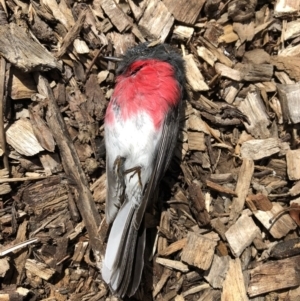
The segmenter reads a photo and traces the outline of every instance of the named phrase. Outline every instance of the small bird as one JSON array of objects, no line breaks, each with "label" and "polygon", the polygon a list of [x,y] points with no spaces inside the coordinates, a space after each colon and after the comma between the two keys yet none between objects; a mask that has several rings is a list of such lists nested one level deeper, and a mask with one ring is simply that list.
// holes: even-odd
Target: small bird
[{"label": "small bird", "polygon": [[106,112],[105,121],[106,166],[107,180],[106,213],[106,221],[112,225],[107,244],[102,270],[102,278],[109,286],[113,294],[120,297],[131,296],[135,293],[140,283],[144,264],[143,258],[144,254],[146,234],[144,223],[144,213],[170,163],[177,139],[179,126],[179,112],[185,92],[185,69],[182,57],[170,46],[166,44],[162,44],[152,47],[147,43],[143,43],[127,51],[119,65],[117,72],[116,85]]}]

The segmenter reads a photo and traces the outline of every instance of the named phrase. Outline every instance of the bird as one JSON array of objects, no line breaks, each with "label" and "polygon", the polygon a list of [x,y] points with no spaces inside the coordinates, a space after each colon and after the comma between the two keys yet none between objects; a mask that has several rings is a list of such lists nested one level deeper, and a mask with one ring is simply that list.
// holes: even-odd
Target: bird
[{"label": "bird", "polygon": [[145,211],[151,202],[160,182],[170,163],[177,140],[179,128],[179,115],[186,92],[185,87],[186,82],[184,61],[181,55],[169,44],[161,44],[153,46],[146,42],[127,50],[118,65],[115,88],[107,108],[104,121],[106,156],[106,170],[107,186],[105,216],[107,223],[111,225],[102,266],[102,278],[108,284],[113,295],[121,297],[134,295],[140,285],[144,262],[144,254],[146,239],[146,232],[144,222]]}]

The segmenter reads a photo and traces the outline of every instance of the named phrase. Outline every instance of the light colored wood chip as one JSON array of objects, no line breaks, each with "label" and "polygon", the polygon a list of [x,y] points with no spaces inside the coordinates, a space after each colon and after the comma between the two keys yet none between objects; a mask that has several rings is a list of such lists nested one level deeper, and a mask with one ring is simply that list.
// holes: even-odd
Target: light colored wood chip
[{"label": "light colored wood chip", "polygon": [[174,18],[167,8],[164,3],[158,0],[150,0],[147,5],[147,7],[142,17],[139,22],[139,27],[143,28],[157,39],[158,39],[162,42],[164,42],[166,38],[169,34],[172,26],[174,22]]},{"label": "light colored wood chip", "polygon": [[247,296],[246,291],[243,275],[242,271],[241,262],[239,258],[235,258],[237,259],[231,259],[229,262],[229,268],[225,279],[223,283],[223,288],[221,297],[221,301],[247,301],[249,300]]},{"label": "light colored wood chip", "polygon": [[240,72],[241,71],[235,70],[225,65],[220,63],[216,63],[215,66],[216,72],[220,73],[222,75],[220,76],[226,77],[235,81],[240,81],[242,80],[242,76]]},{"label": "light colored wood chip", "polygon": [[250,280],[248,288],[248,294],[253,297],[270,292],[279,290],[300,285],[299,268],[300,270],[300,256],[295,256],[289,258],[280,260],[267,262],[260,265],[250,271]]},{"label": "light colored wood chip", "polygon": [[171,13],[174,15],[175,19],[184,23],[193,25],[197,19],[202,8],[205,3],[205,0],[188,0],[190,1],[183,0],[179,0],[175,1],[171,0],[163,0],[163,2]]},{"label": "light colored wood chip", "polygon": [[238,174],[238,178],[235,190],[236,194],[237,192],[238,197],[233,198],[232,207],[232,209],[230,215],[230,220],[231,220],[235,221],[240,213],[242,212],[244,205],[246,197],[247,196],[254,170],[254,164],[253,160],[245,158],[244,158]]},{"label": "light colored wood chip", "polygon": [[229,67],[231,67],[233,66],[233,62],[226,56],[225,55],[221,50],[214,46],[214,45],[204,38],[200,36],[199,35],[199,40],[203,45],[204,46],[211,52],[212,52],[215,57],[222,63]]},{"label": "light colored wood chip", "polygon": [[205,271],[204,277],[209,283],[213,288],[222,288],[223,284],[223,282],[227,273],[229,266],[230,257],[228,256],[223,256],[221,257],[217,255],[214,255],[213,261],[211,266],[209,270]]},{"label": "light colored wood chip", "polygon": [[298,150],[288,150],[286,154],[287,166],[287,172],[290,180],[299,180],[300,178],[300,149],[296,149]]},{"label": "light colored wood chip", "polygon": [[250,140],[243,143],[241,147],[241,154],[242,158],[248,158],[254,160],[258,160],[260,159],[269,157],[274,154],[279,152],[280,150],[280,141],[276,138],[269,138],[267,139],[262,139]]},{"label": "light colored wood chip", "polygon": [[289,214],[285,213],[280,215],[276,218],[273,217],[277,216],[277,214],[283,210],[283,207],[278,203],[272,203],[273,205],[272,209],[268,211],[256,210],[258,211],[253,212],[254,215],[269,232],[273,237],[278,239],[283,237],[288,234],[287,233],[293,229],[295,229],[297,226],[292,219]]},{"label": "light colored wood chip", "polygon": [[258,90],[254,89],[252,91],[248,92],[246,98],[242,101],[240,103],[238,107],[247,117],[249,122],[243,121],[244,124],[248,132],[256,138],[269,138],[270,134],[268,127],[270,124],[269,116],[266,112],[265,106]]},{"label": "light colored wood chip", "polygon": [[205,91],[209,90],[209,88],[207,84],[206,84],[202,75],[195,62],[192,53],[188,55],[184,56],[184,58],[186,66],[186,75],[188,83],[189,83],[194,91]]},{"label": "light colored wood chip", "polygon": [[[181,259],[185,262],[189,264],[197,267],[203,270],[207,270],[211,265],[214,253],[214,250],[217,244],[217,242],[198,234],[192,232],[188,232],[187,239],[187,243],[182,252]],[[197,252],[194,251],[197,250]]]},{"label": "light colored wood chip", "polygon": [[119,32],[122,32],[127,30],[132,27],[132,23],[130,19],[122,10],[117,4],[114,0],[101,0],[101,6],[103,10],[109,18],[112,23],[117,28]]},{"label": "light colored wood chip", "polygon": [[184,273],[188,272],[189,270],[188,266],[179,261],[172,260],[158,257],[157,256],[156,261],[157,263],[162,265],[168,268],[178,270]]},{"label": "light colored wood chip", "polygon": [[204,133],[200,132],[192,132],[188,131],[188,146],[189,150],[193,150],[204,151],[206,150],[205,140]]},{"label": "light colored wood chip", "polygon": [[50,268],[45,264],[36,260],[32,259],[27,259],[25,265],[25,269],[32,273],[33,274],[45,280],[49,280],[55,272],[55,270],[51,268]]},{"label": "light colored wood chip", "polygon": [[9,127],[6,132],[7,138],[7,142],[19,153],[28,156],[32,156],[44,150],[37,140],[33,132],[32,125],[28,119],[19,119]]},{"label": "light colored wood chip", "polygon": [[245,249],[248,246],[252,243],[254,239],[260,232],[259,228],[256,226],[252,218],[246,215],[247,214],[242,214],[241,216],[225,233],[226,238],[234,256],[239,257]]},{"label": "light colored wood chip", "polygon": [[300,100],[299,95],[300,87],[300,83],[295,83],[297,84],[288,84],[290,85],[282,84],[277,84],[278,94],[278,95],[281,105],[283,116],[284,121],[295,124],[300,122]]},{"label": "light colored wood chip", "polygon": [[177,25],[179,26],[175,26],[175,28],[173,32],[174,35],[181,40],[185,41],[190,40],[194,32],[194,28],[193,27],[189,27],[181,25]]},{"label": "light colored wood chip", "polygon": [[197,49],[197,53],[199,57],[200,57],[209,64],[209,65],[214,66],[215,63],[217,59],[215,55],[205,47],[201,46],[199,47],[198,45]]},{"label": "light colored wood chip", "polygon": [[299,15],[300,7],[300,2],[297,0],[277,0],[275,5],[274,14],[276,17],[289,16],[295,16]]},{"label": "light colored wood chip", "polygon": [[186,246],[187,242],[187,238],[183,238],[183,239],[177,241],[171,244],[164,249],[161,250],[158,254],[161,256],[167,256],[172,254],[181,250]]}]

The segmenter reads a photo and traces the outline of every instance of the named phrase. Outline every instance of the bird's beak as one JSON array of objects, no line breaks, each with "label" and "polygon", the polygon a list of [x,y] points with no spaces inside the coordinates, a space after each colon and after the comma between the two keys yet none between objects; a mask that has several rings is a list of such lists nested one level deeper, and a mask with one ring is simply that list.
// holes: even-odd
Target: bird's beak
[{"label": "bird's beak", "polygon": [[110,56],[107,56],[103,57],[103,58],[109,61],[118,62],[122,61],[122,59],[117,57]]}]

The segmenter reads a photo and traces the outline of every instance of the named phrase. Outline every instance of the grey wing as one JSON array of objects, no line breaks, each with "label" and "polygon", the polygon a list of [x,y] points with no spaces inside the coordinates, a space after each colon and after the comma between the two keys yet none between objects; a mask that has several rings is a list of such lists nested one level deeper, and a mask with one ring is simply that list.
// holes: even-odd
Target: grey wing
[{"label": "grey wing", "polygon": [[[106,161],[106,207],[105,211],[107,224],[110,224],[115,218],[123,202],[123,198],[124,186],[125,186],[123,177],[121,175],[123,172],[123,165],[122,158],[118,157],[119,156],[115,157],[115,154],[111,154],[107,148]],[[117,172],[119,175],[118,177]]]},{"label": "grey wing", "polygon": [[149,182],[146,189],[141,205],[137,209],[135,213],[134,220],[134,225],[136,229],[138,229],[142,221],[144,213],[148,203],[149,199],[151,199],[156,188],[170,164],[176,144],[178,135],[179,127],[179,113],[182,105],[182,101],[180,101],[178,106],[168,112],[163,125],[163,129],[161,138],[159,143],[153,171]]}]

